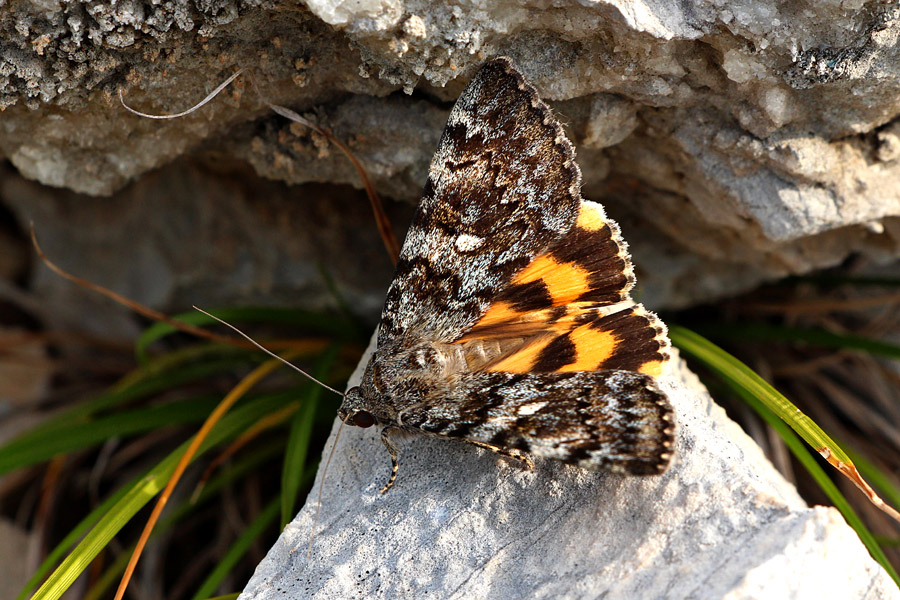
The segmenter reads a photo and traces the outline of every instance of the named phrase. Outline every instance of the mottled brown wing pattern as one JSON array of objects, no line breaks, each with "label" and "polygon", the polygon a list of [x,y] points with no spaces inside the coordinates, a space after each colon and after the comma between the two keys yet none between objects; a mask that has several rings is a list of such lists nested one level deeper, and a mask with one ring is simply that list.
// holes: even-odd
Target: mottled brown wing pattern
[{"label": "mottled brown wing pattern", "polygon": [[579,212],[581,178],[572,147],[546,105],[507,60],[501,59],[484,64],[454,106],[433,160],[423,196],[403,246],[394,279],[388,291],[380,327],[379,342],[402,336],[453,341],[473,326],[511,277],[572,228]]},{"label": "mottled brown wing pattern", "polygon": [[468,373],[448,391],[440,407],[417,406],[403,412],[403,421],[407,426],[436,435],[466,440],[516,458],[539,457],[553,459],[588,469],[642,475],[655,474],[664,471],[670,458],[674,431],[670,404],[651,377],[627,371],[537,374],[491,373]]}]

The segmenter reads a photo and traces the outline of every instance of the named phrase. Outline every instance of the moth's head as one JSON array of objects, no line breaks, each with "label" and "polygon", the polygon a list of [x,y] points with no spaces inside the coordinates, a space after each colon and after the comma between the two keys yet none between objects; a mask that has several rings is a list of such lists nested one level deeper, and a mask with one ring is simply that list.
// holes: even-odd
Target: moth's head
[{"label": "moth's head", "polygon": [[371,427],[377,423],[376,417],[368,410],[366,401],[359,386],[351,388],[346,394],[342,404],[338,411],[339,418],[346,424],[364,428]]}]

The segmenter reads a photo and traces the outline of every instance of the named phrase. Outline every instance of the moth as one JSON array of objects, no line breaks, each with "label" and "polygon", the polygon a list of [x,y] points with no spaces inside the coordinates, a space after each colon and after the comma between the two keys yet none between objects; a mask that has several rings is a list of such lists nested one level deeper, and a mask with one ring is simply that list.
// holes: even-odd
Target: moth
[{"label": "moth", "polygon": [[420,204],[406,238],[382,313],[376,347],[359,385],[347,391],[338,415],[346,425],[383,427],[381,437],[392,459],[392,473],[383,493],[394,484],[399,465],[395,432],[406,431],[462,440],[518,460],[533,468],[533,457],[548,458],[594,470],[644,475],[660,473],[667,467],[673,448],[674,426],[672,406],[656,382],[668,357],[669,343],[663,323],[629,296],[634,283],[632,264],[617,224],[606,217],[603,206],[580,197],[581,175],[572,145],[547,105],[507,58],[496,58],[483,65],[455,103],[434,156]]}]

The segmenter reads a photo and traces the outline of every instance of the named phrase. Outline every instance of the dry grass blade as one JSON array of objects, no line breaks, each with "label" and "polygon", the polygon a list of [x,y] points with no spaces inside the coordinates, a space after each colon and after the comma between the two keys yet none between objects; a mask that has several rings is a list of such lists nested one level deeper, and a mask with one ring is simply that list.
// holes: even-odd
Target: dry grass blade
[{"label": "dry grass blade", "polygon": [[160,120],[181,118],[194,112],[206,104],[214,98],[244,71],[240,69],[218,86],[203,99],[198,103],[186,110],[175,114],[167,115],[156,115],[140,112],[130,107],[125,103],[122,90],[118,91],[120,102],[123,107],[130,112],[140,117]]},{"label": "dry grass blade", "polygon": [[872,504],[899,523],[900,523],[900,513],[891,506],[884,502],[871,486],[862,478],[857,469],[853,464],[842,461],[835,456],[826,446],[817,450],[828,462],[844,475],[860,489],[868,498]]},{"label": "dry grass blade", "polygon": [[208,480],[219,466],[266,430],[273,428],[285,422],[296,412],[298,407],[296,403],[292,403],[260,420],[233,442],[222,452],[212,460],[200,478],[191,497],[191,502],[195,502],[202,492]]},{"label": "dry grass blade", "polygon": [[294,122],[301,124],[314,130],[340,149],[350,161],[361,178],[372,207],[378,229],[389,256],[396,267],[400,252],[399,243],[390,226],[390,222],[384,210],[382,202],[364,168],[349,148],[324,128],[319,126],[304,118],[294,111],[280,106],[263,101],[276,113]]},{"label": "dry grass blade", "polygon": [[782,302],[768,302],[756,301],[744,303],[741,307],[747,311],[768,314],[775,314],[807,316],[813,313],[828,313],[842,311],[857,311],[881,307],[887,305],[900,304],[900,293],[890,293],[875,296],[850,298],[800,299],[792,299]]},{"label": "dry grass blade", "polygon": [[136,313],[156,321],[165,323],[183,332],[205,339],[243,348],[252,348],[252,344],[227,336],[219,335],[198,327],[177,320],[99,285],[67,272],[50,260],[43,251],[37,240],[33,222],[30,229],[32,243],[41,261],[56,274],[84,288],[100,294],[128,308]]},{"label": "dry grass blade", "polygon": [[847,351],[838,351],[829,354],[799,361],[787,362],[772,367],[772,374],[779,377],[800,377],[809,376],[819,372],[824,368],[835,365],[846,359]]},{"label": "dry grass blade", "polygon": [[[841,431],[840,419],[829,417],[829,412],[852,416],[852,421],[862,436],[888,443],[900,449],[900,431],[893,426],[891,420],[885,418],[884,412],[870,402],[861,402],[859,393],[852,391],[844,384],[825,374],[821,374],[811,379],[831,405],[825,410],[817,410],[817,421],[823,421],[828,417],[833,424],[832,430]],[[846,379],[856,385],[860,385],[856,380]],[[836,367],[834,371],[841,373]]]},{"label": "dry grass blade", "polygon": [[[268,102],[257,86],[253,78],[249,77],[250,81],[262,102],[276,113],[292,121],[303,125],[317,132],[338,148],[348,158],[361,179],[371,204],[377,227],[388,254],[395,266],[399,257],[400,249],[398,241],[391,228],[380,198],[365,169],[349,148],[334,136],[330,131],[311,122],[290,109]],[[123,93],[119,89],[119,98],[123,107],[130,112],[143,118],[156,119],[174,119],[186,116],[194,112],[210,101],[244,72],[240,69],[218,86],[197,104],[181,112],[169,115],[156,115],[140,112],[130,107],[124,102]]]}]

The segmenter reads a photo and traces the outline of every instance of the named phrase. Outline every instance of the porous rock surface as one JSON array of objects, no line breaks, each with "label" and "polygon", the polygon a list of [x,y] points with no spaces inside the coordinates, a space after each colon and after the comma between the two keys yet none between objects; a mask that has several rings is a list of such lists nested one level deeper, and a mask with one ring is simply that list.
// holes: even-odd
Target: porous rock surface
[{"label": "porous rock surface", "polygon": [[[839,263],[851,255],[886,261],[900,254],[900,126],[895,121],[900,109],[899,7],[879,1],[796,3],[732,0],[605,0],[447,3],[418,0],[309,1],[175,0],[158,4],[117,0],[27,0],[0,6],[0,151],[24,177],[91,196],[113,194],[148,172],[191,154],[249,163],[259,175],[292,184],[317,182],[361,184],[347,160],[321,137],[270,113],[247,78],[196,113],[174,121],[146,120],[126,112],[118,103],[119,90],[134,107],[153,113],[174,113],[191,105],[238,68],[245,68],[266,100],[291,107],[331,128],[357,154],[383,196],[415,202],[449,107],[478,65],[491,55],[508,54],[558,112],[577,146],[587,197],[603,202],[621,222],[638,264],[642,299],[653,307],[680,306],[743,290],[770,279]],[[141,289],[120,289],[152,304],[199,287],[202,269],[186,268]],[[50,224],[61,244],[79,245],[86,232]],[[359,284],[374,307],[387,282],[375,277]],[[129,267],[129,238],[109,253],[119,272]],[[66,197],[66,214],[77,215],[92,203]],[[166,170],[174,196],[181,192],[183,170]],[[381,250],[376,241],[350,259],[363,260]],[[12,207],[22,222],[29,218],[29,199]],[[298,295],[298,302],[323,303],[325,292]],[[246,290],[228,286],[216,292],[239,299]],[[74,255],[69,267],[83,273],[89,265]],[[132,277],[153,283],[152,271],[132,272]],[[106,205],[119,206],[130,199],[116,194]],[[298,222],[295,236],[311,229]]]},{"label": "porous rock surface", "polygon": [[[679,426],[673,462],[663,475],[648,477],[620,476],[595,473],[549,461],[540,461],[533,471],[462,442],[416,436],[407,439],[396,484],[385,496],[378,492],[389,474],[390,461],[374,429],[343,428],[323,484],[321,469],[308,503],[284,531],[241,594],[240,600],[385,598],[608,599],[664,598],[669,599],[898,599],[900,592],[834,508],[808,508],[755,445],[712,401],[696,377],[680,363],[660,382],[672,400]],[[318,519],[316,500],[321,488],[322,500]]]}]

